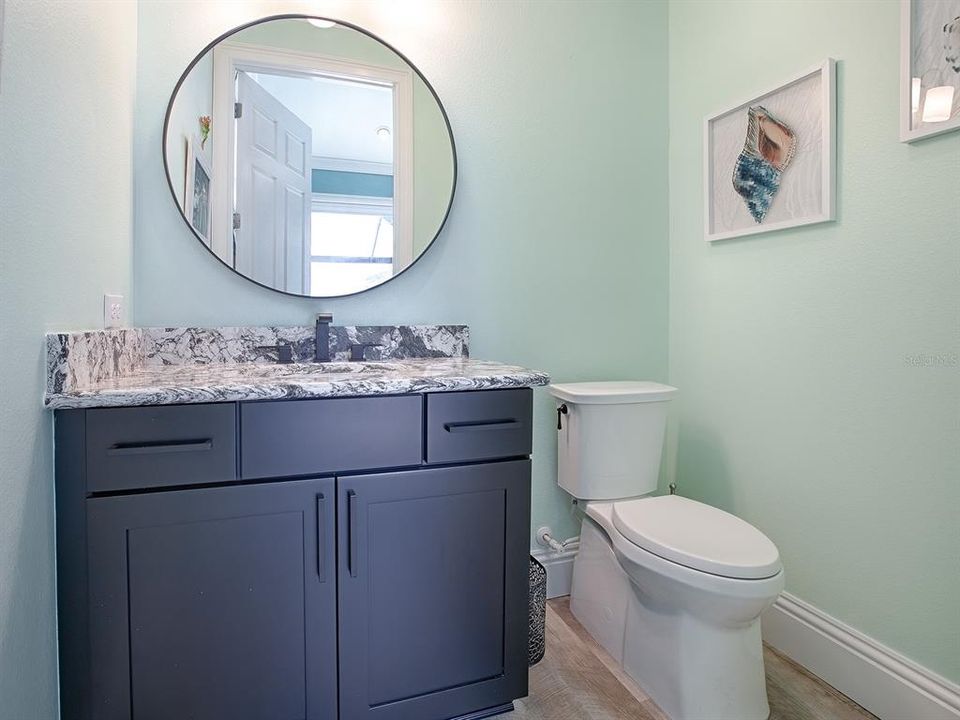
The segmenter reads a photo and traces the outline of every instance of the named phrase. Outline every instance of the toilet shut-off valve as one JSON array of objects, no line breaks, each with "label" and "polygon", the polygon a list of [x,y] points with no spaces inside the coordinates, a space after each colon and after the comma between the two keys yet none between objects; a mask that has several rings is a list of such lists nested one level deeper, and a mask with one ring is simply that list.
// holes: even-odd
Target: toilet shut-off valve
[{"label": "toilet shut-off valve", "polygon": [[544,526],[537,529],[536,537],[538,544],[546,548],[552,549],[555,552],[560,553],[564,552],[572,545],[579,542],[579,535],[563,541],[556,540],[552,535],[552,529],[548,526]]}]

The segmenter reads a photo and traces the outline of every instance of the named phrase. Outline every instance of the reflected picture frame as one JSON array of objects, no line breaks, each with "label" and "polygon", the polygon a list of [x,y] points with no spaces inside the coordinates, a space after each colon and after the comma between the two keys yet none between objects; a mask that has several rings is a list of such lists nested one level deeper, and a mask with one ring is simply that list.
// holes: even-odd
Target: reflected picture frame
[{"label": "reflected picture frame", "polygon": [[184,204],[190,207],[188,222],[195,232],[209,249],[211,242],[211,198],[212,164],[204,149],[199,137],[195,135],[187,140],[184,191]]},{"label": "reflected picture frame", "polygon": [[[827,58],[819,64],[793,76],[765,91],[754,94],[745,100],[704,118],[703,130],[704,241],[711,242],[756,235],[784,229],[832,221],[836,220],[836,60]],[[815,177],[819,184],[819,192],[815,192],[817,207],[807,212],[804,208],[791,217],[768,223],[724,228],[716,221],[718,192],[717,176],[722,177],[728,185],[723,191],[730,195],[732,183],[733,164],[728,168],[720,163],[714,136],[718,123],[737,114],[744,114],[752,107],[772,100],[779,94],[813,79],[818,81],[816,88],[811,90],[806,106],[815,109],[819,116],[819,134],[813,136],[819,150],[810,150],[809,157],[815,168]],[[745,137],[741,133],[736,141],[741,148]],[[733,199],[729,202],[742,202],[742,198]],[[733,151],[727,146],[726,155]]]},{"label": "reflected picture frame", "polygon": [[[907,143],[957,130],[960,126],[960,110],[952,118],[940,122],[930,123],[916,122],[916,116],[922,113],[920,93],[922,89],[921,83],[917,83],[918,101],[914,102],[914,76],[913,59],[917,48],[916,37],[918,30],[915,26],[914,17],[919,6],[928,4],[932,7],[941,7],[949,9],[955,4],[956,22],[960,23],[960,2],[949,3],[944,0],[901,0],[900,91],[900,141]],[[953,100],[953,108],[960,106],[960,73],[955,72],[956,78],[952,78],[956,94]],[[941,26],[938,20],[931,23],[930,31],[936,36],[938,31],[944,32],[946,28]],[[951,11],[942,16],[947,24],[955,19]],[[960,43],[960,25],[955,31],[958,43]],[[946,66],[946,59],[942,58],[945,72],[951,71]],[[915,124],[924,124],[926,127],[915,127]],[[922,81],[925,70],[918,79]],[[960,44],[956,51],[960,54]]]}]

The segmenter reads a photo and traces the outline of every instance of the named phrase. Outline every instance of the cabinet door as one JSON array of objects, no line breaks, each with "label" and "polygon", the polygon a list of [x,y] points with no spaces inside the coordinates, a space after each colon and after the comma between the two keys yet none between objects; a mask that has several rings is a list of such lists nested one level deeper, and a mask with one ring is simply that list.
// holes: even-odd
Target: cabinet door
[{"label": "cabinet door", "polygon": [[440,720],[503,704],[527,694],[528,552],[530,498],[530,463],[526,460],[338,479],[339,537],[340,706],[343,719]]},{"label": "cabinet door", "polygon": [[93,720],[278,720],[334,720],[337,716],[336,659],[335,480],[315,479],[296,482],[175,491],[88,500],[92,714]]}]

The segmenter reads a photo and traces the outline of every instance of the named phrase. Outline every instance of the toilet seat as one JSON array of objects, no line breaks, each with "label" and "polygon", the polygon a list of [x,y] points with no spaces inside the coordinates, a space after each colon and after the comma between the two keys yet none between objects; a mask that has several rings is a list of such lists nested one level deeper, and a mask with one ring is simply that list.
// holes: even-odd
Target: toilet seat
[{"label": "toilet seat", "polygon": [[740,518],[713,507],[675,495],[613,502],[612,513],[613,526],[622,536],[633,544],[665,559],[695,570],[723,577],[739,579],[768,579],[781,571],[781,563],[776,546],[760,531]]}]

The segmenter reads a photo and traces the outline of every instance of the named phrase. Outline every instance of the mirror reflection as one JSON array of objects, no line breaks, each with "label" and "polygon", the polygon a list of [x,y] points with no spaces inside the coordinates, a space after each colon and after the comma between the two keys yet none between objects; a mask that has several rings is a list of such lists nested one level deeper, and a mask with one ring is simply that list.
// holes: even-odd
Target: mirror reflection
[{"label": "mirror reflection", "polygon": [[445,113],[431,88],[416,70],[387,45],[360,30],[317,18],[281,18],[262,21],[227,36],[198,58],[179,84],[168,109],[164,141],[165,159],[171,187],[186,221],[208,249],[233,270],[262,285],[291,294],[322,297],[352,294],[383,283],[405,269],[423,253],[442,227],[452,196],[456,172],[453,143]]}]

